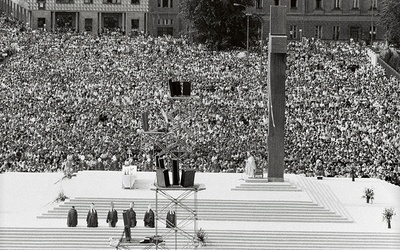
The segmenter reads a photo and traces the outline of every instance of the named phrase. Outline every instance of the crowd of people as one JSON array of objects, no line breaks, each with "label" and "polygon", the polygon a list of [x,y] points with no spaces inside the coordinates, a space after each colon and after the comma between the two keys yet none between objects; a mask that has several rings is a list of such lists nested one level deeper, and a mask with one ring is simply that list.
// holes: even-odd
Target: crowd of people
[{"label": "crowd of people", "polygon": [[287,171],[297,173],[314,173],[316,163],[320,161],[327,176],[350,176],[352,169],[359,177],[375,177],[383,179],[399,184],[398,172],[400,145],[400,138],[397,125],[400,120],[399,80],[394,78],[387,79],[382,68],[373,66],[370,62],[366,52],[366,48],[356,43],[325,43],[317,41],[306,46],[299,44],[291,44],[291,52],[288,57],[288,86],[286,144],[288,160]]},{"label": "crowd of people", "polygon": [[[0,63],[0,135],[0,172],[7,171],[41,172],[63,170],[67,161],[80,170],[89,169],[119,170],[126,161],[137,161],[140,170],[153,170],[154,154],[160,148],[143,132],[141,119],[144,112],[148,111],[150,130],[163,128],[179,131],[179,140],[190,153],[183,163],[200,171],[233,172],[243,168],[247,152],[251,151],[258,167],[267,167],[268,108],[266,47],[261,61],[260,54],[250,53],[248,57],[238,56],[239,51],[209,51],[202,45],[189,43],[186,38],[153,37],[138,33],[134,36],[115,34],[94,36],[83,33],[55,33],[32,30],[13,20],[2,15],[0,19],[0,52],[7,55],[7,59]],[[385,179],[399,183],[398,171],[400,144],[397,126],[400,120],[399,80],[387,78],[381,68],[372,66],[368,59],[365,45],[351,42],[326,42],[311,40],[305,43],[291,42],[288,46],[286,92],[285,165],[287,173],[314,175],[317,161],[322,162],[326,176],[347,176],[354,168],[358,175]],[[176,81],[189,81],[192,86],[192,96],[198,97],[188,101],[170,100],[168,84],[169,79]]]}]

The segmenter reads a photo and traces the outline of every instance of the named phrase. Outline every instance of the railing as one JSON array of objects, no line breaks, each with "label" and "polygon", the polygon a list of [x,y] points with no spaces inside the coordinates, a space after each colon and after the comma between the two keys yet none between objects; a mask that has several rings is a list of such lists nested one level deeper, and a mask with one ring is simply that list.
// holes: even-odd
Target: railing
[{"label": "railing", "polygon": [[393,76],[400,80],[400,73],[398,72],[382,59],[380,58],[379,53],[377,53],[371,49],[368,49],[368,55],[370,58],[370,62],[375,66],[378,64],[384,68],[387,78]]},{"label": "railing", "polygon": [[389,77],[393,76],[397,78],[399,81],[400,79],[400,73],[398,72],[394,69],[392,67],[379,57],[378,56],[377,62],[378,60],[378,64],[384,68],[386,73],[386,76]]}]

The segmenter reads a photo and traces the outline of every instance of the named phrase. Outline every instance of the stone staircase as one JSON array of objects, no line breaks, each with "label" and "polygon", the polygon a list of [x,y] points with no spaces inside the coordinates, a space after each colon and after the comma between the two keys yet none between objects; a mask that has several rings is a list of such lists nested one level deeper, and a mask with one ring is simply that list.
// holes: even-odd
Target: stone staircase
[{"label": "stone staircase", "polygon": [[[347,249],[399,249],[400,243],[400,238],[398,234],[394,233],[343,232],[287,231],[233,230],[206,230],[208,244],[201,248],[206,249],[233,250],[238,249],[242,250],[249,249],[290,249],[294,250],[299,249]],[[122,231],[122,227],[112,228],[90,228],[79,227],[75,228],[0,228],[0,250],[35,250],[39,249],[44,250],[48,249],[55,250],[112,249],[109,243],[109,238],[120,238]],[[139,241],[145,237],[154,235],[154,229],[140,228],[140,230],[132,229],[132,236],[135,242],[130,244],[126,249],[150,249],[148,244],[140,244]],[[165,244],[163,249],[175,249],[175,237],[165,239]],[[177,235],[178,244],[177,249],[185,249],[185,241],[183,236]],[[166,233],[166,229],[164,229],[159,233]]]},{"label": "stone staircase", "polygon": [[[310,201],[283,201],[241,200],[220,200],[202,199],[197,201],[198,220],[211,221],[225,221],[268,222],[299,222],[306,223],[310,222],[319,223],[327,223],[331,222],[336,223],[352,222],[345,217]],[[147,208],[148,204],[152,204],[153,211],[156,207],[154,199],[105,198],[78,197],[63,203],[51,210],[37,217],[40,219],[66,219],[69,209],[74,205],[77,211],[80,223],[85,223],[86,216],[90,205],[93,201],[98,212],[99,222],[105,221],[109,209],[110,201],[114,203],[115,208],[119,213],[119,218],[122,219],[122,211],[129,208],[129,204],[132,199],[135,203],[135,210],[138,221],[142,219]],[[188,216],[188,212],[178,207],[177,213],[178,219]],[[165,200],[159,200],[159,208],[166,207],[169,203]],[[189,199],[184,204],[193,208],[194,201]]]}]

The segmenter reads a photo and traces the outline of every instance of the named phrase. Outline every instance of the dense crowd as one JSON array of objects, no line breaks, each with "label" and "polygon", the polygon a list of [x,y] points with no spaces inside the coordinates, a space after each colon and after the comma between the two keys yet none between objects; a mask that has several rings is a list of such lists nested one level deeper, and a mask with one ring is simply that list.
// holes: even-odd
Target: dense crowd
[{"label": "dense crowd", "polygon": [[[267,167],[266,141],[268,130],[266,71],[267,67],[266,52],[260,66],[260,54],[253,53],[244,58],[237,56],[239,51],[219,52],[207,50],[204,46],[190,43],[184,38],[160,37],[156,38],[140,34],[129,36],[114,34],[95,36],[84,34],[54,33],[25,29],[23,25],[1,15],[0,22],[0,52],[7,53],[7,59],[0,63],[0,147],[1,171],[57,171],[63,169],[67,161],[79,169],[120,169],[127,160],[135,160],[143,171],[153,169],[153,153],[159,149],[149,135],[143,134],[141,116],[144,111],[148,111],[150,129],[166,128],[180,132],[179,140],[190,153],[184,164],[195,167],[200,171],[233,172],[242,167],[247,151],[252,151],[258,166]],[[322,162],[326,176],[348,176],[353,168],[358,175],[390,179],[398,183],[398,171],[400,144],[397,126],[400,120],[399,99],[400,85],[398,80],[386,78],[382,69],[371,65],[366,54],[366,47],[356,43],[331,43],[311,40],[307,43],[291,42],[288,47],[286,92],[287,94],[285,148],[286,173],[314,175],[317,162]],[[190,101],[173,101],[168,98],[168,83],[170,79],[177,81],[188,81],[192,83],[192,95],[199,97]],[[180,113],[179,118],[166,120],[164,115],[169,112]]]},{"label": "dense crowd", "polygon": [[356,43],[345,44],[341,43],[323,43],[317,42],[304,46],[297,44],[292,44],[288,58],[288,84],[286,149],[288,158],[287,171],[297,173],[302,172],[306,174],[315,172],[315,166],[318,161],[322,162],[327,176],[349,176],[353,169],[358,176],[381,178],[399,184],[398,173],[400,142],[398,126],[400,119],[400,87],[399,80],[394,78],[388,79],[382,68],[372,66],[366,53],[366,48]]}]

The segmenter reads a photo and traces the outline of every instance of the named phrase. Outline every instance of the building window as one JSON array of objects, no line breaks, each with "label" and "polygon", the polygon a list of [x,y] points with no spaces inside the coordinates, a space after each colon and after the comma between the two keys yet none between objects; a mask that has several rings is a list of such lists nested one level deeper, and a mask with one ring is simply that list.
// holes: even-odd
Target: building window
[{"label": "building window", "polygon": [[334,9],[340,9],[340,0],[334,0]]},{"label": "building window", "polygon": [[279,0],[275,0],[275,5],[279,5],[280,0],[279,2]]},{"label": "building window", "polygon": [[158,36],[162,36],[166,35],[173,36],[173,27],[158,27],[157,30],[157,34]]},{"label": "building window", "polygon": [[262,9],[263,7],[263,0],[256,0],[255,3],[257,9]]},{"label": "building window", "polygon": [[322,9],[322,0],[316,0],[315,4],[316,2],[316,9]]},{"label": "building window", "polygon": [[339,26],[333,26],[333,40],[339,40],[340,28]]},{"label": "building window", "polygon": [[84,0],[84,3],[87,4],[93,4],[93,0]]},{"label": "building window", "polygon": [[377,0],[371,0],[371,9],[377,9],[378,6],[376,5],[378,5]]},{"label": "building window", "polygon": [[353,0],[353,4],[352,8],[355,9],[359,9],[359,0]]},{"label": "building window", "polygon": [[315,31],[315,38],[318,39],[322,39],[322,26],[316,26]]},{"label": "building window", "polygon": [[131,4],[140,4],[140,0],[131,0]]},{"label": "building window", "polygon": [[297,27],[296,25],[292,25],[291,27],[290,25],[290,32],[289,30],[290,38],[291,39],[297,39]]},{"label": "building window", "polygon": [[38,9],[41,10],[45,10],[46,8],[46,1],[42,0],[39,0],[37,1],[38,5]]},{"label": "building window", "polygon": [[73,4],[74,2],[74,0],[56,0],[55,2],[59,4]]},{"label": "building window", "polygon": [[103,4],[121,4],[121,0],[103,0]]},{"label": "building window", "polygon": [[84,21],[84,27],[85,31],[92,31],[93,21],[94,20],[90,18],[86,18]]},{"label": "building window", "polygon": [[158,7],[165,8],[173,8],[173,0],[158,0]]},{"label": "building window", "polygon": [[173,25],[173,19],[158,19],[158,25],[165,25],[165,26],[169,25]]},{"label": "building window", "polygon": [[290,5],[291,8],[297,8],[297,0],[291,0]]},{"label": "building window", "polygon": [[46,18],[40,18],[36,19],[38,20],[38,28],[45,28],[46,26]]},{"label": "building window", "polygon": [[131,19],[131,29],[135,31],[138,31],[139,29],[139,19]]}]

